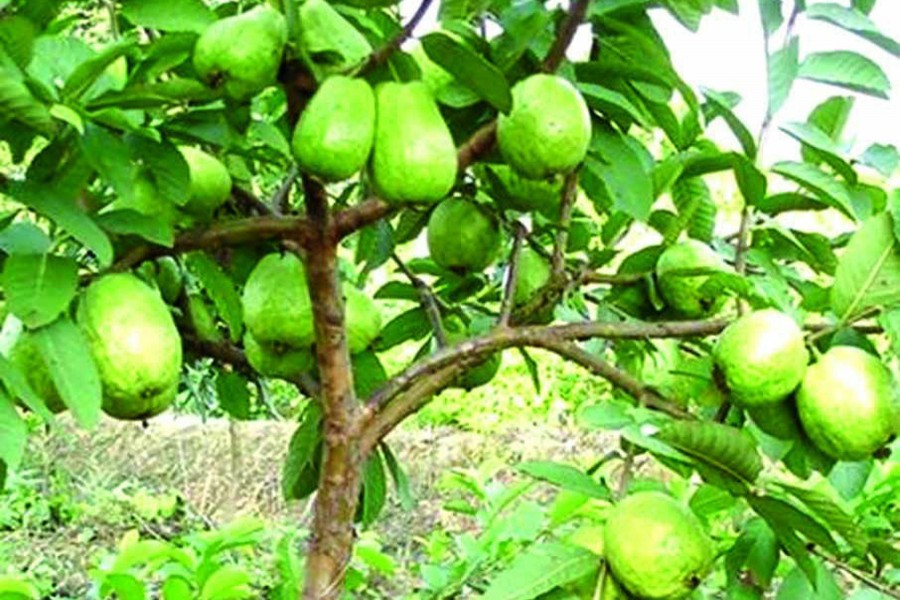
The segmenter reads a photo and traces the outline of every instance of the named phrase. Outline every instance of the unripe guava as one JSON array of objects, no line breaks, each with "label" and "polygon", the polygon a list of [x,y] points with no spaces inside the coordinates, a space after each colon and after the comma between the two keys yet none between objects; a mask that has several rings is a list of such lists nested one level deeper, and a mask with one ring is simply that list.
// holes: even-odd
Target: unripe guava
[{"label": "unripe guava", "polygon": [[441,199],[449,193],[456,180],[458,166],[456,149],[451,134],[430,93],[421,80],[407,83],[385,82],[378,85],[375,90],[377,113],[375,139],[371,165],[371,173],[375,186],[383,198],[391,202],[433,202]]},{"label": "unripe guava", "polygon": [[708,274],[692,273],[699,270],[712,271],[723,271],[727,268],[720,256],[708,246],[696,240],[691,239],[668,247],[660,256],[657,262],[656,269],[660,292],[671,309],[677,314],[687,318],[700,318],[713,315],[721,310],[726,298],[721,294],[716,298],[704,298],[699,290],[709,278]]},{"label": "unripe guava", "polygon": [[710,571],[714,558],[714,547],[696,516],[686,507],[662,492],[639,492],[622,499],[609,513],[604,531],[604,552],[608,565],[618,582],[632,594],[650,600],[673,600],[686,597],[698,586]]},{"label": "unripe guava", "polygon": [[714,351],[715,360],[736,405],[749,408],[768,406],[782,401],[795,390],[803,379],[809,359],[802,331],[791,317],[775,309],[762,309],[745,314],[729,325],[720,335]]},{"label": "unripe guava", "polygon": [[521,250],[518,263],[518,277],[514,297],[514,304],[523,305],[532,299],[538,291],[549,283],[552,271],[550,262],[539,253],[530,247],[526,247]]},{"label": "unripe guava", "polygon": [[368,348],[377,338],[381,331],[382,324],[380,310],[377,304],[365,293],[349,283],[345,283],[342,287],[344,297],[346,321],[347,343],[350,353],[354,354],[362,352]]},{"label": "unripe guava", "polygon": [[427,240],[431,258],[439,265],[450,270],[463,271],[481,271],[494,261],[500,247],[500,228],[495,218],[473,202],[458,198],[450,198],[441,202],[433,212],[427,225]]},{"label": "unripe guava", "polygon": [[231,195],[232,179],[225,165],[215,157],[197,148],[183,146],[179,149],[189,168],[190,184],[189,199],[182,209],[198,218],[206,220],[210,219],[214,211],[224,204]]},{"label": "unripe guava", "polygon": [[280,344],[299,349],[310,347],[315,341],[312,308],[306,281],[305,269],[300,259],[292,253],[272,253],[262,258],[247,278],[242,297],[244,320],[247,329],[260,344]]},{"label": "unripe guava", "polygon": [[584,160],[590,142],[592,129],[590,115],[586,102],[579,91],[567,80],[555,75],[545,74],[536,74],[520,81],[512,87],[513,104],[511,112],[498,116],[497,139],[501,153],[508,164],[526,178],[541,179],[557,174],[568,173]]},{"label": "unripe guava", "polygon": [[239,100],[247,100],[267,87],[275,84],[287,38],[287,27],[283,15],[272,7],[261,5],[244,13],[218,20],[204,30],[194,46],[193,63],[199,77],[214,87],[221,87],[229,97]]},{"label": "unripe guava", "polygon": [[176,396],[182,362],[182,347],[180,337],[168,308],[158,293],[132,274],[121,273],[105,275],[88,286],[81,297],[77,313],[77,321],[89,347],[100,377],[103,394],[103,410],[116,419],[143,420],[161,413],[171,405]]},{"label": "unripe guava", "polygon": [[375,98],[371,87],[365,80],[336,75],[325,80],[313,96],[300,118],[292,138],[292,148],[301,169],[326,181],[339,181],[348,178],[363,168],[368,160],[374,139],[375,117]]},{"label": "unripe guava", "polygon": [[840,460],[854,461],[868,458],[896,433],[896,409],[893,398],[895,383],[889,370],[878,358],[856,347],[838,346],[830,349],[815,363],[809,367],[797,394],[797,406],[802,426],[812,443],[830,457]]}]

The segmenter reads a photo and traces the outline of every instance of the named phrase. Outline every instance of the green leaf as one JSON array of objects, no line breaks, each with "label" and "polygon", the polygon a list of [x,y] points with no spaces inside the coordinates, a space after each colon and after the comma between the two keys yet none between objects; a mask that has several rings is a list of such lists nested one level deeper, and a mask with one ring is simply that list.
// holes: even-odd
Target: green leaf
[{"label": "green leaf", "polygon": [[[2,474],[17,469],[24,455],[28,429],[26,423],[19,414],[14,402],[0,389],[0,460],[3,464]],[[4,482],[0,479],[0,490]]]},{"label": "green leaf", "polygon": [[52,245],[51,240],[43,230],[29,222],[19,221],[5,228],[0,234],[0,250],[8,254],[43,254],[49,251]]},{"label": "green leaf", "polygon": [[831,175],[811,164],[788,161],[781,161],[772,166],[771,170],[799,184],[804,188],[813,193],[823,202],[829,206],[838,209],[851,219],[856,219],[853,207],[853,202],[848,189]]},{"label": "green leaf", "polygon": [[200,600],[233,600],[243,598],[250,598],[256,595],[251,588],[252,578],[243,568],[235,565],[223,565],[211,574],[203,586],[200,596]]},{"label": "green leaf", "polygon": [[804,14],[807,18],[824,21],[856,34],[878,46],[896,57],[900,57],[900,43],[884,35],[875,24],[865,13],[853,8],[834,3],[817,3],[808,7]]},{"label": "green leaf", "polygon": [[[771,496],[758,496],[750,499],[750,505],[764,518],[772,524],[771,515],[778,514],[774,520],[783,528],[788,528],[792,531],[802,534],[807,540],[820,546],[830,552],[839,553],[839,548],[828,529],[814,518],[787,501]],[[774,528],[778,534],[778,527]]]},{"label": "green leaf", "polygon": [[659,431],[656,437],[699,462],[705,463],[747,484],[753,484],[763,469],[762,459],[754,441],[739,430],[729,426],[712,422],[684,422],[672,422]]},{"label": "green leaf", "polygon": [[765,588],[770,586],[779,562],[779,549],[776,535],[763,519],[755,518],[747,522],[737,540],[726,556],[726,568],[729,575],[741,571],[745,566],[753,576],[755,581]]},{"label": "green leaf", "polygon": [[216,377],[215,383],[217,395],[220,407],[233,418],[239,420],[248,420],[250,416],[250,394],[247,386],[248,382],[240,373],[230,372],[220,370]]},{"label": "green leaf", "polygon": [[377,354],[370,350],[351,355],[355,391],[357,398],[362,399],[367,398],[386,383],[388,379],[387,374]]},{"label": "green leaf", "polygon": [[104,128],[89,124],[84,133],[79,139],[85,158],[88,162],[100,175],[105,182],[112,187],[118,197],[131,197],[137,170],[128,146],[121,137],[113,134]]},{"label": "green leaf", "polygon": [[795,35],[785,46],[771,54],[767,58],[768,92],[768,105],[767,114],[771,117],[782,107],[788,96],[799,71],[799,40]]},{"label": "green leaf", "polygon": [[705,111],[707,123],[711,122],[717,117],[722,117],[726,122],[738,140],[742,148],[745,155],[750,159],[755,159],[757,152],[756,143],[752,135],[746,127],[734,113],[731,109],[731,104],[725,95],[708,89],[703,89],[703,94],[707,99],[709,106]]},{"label": "green leaf", "polygon": [[243,315],[240,297],[232,280],[224,271],[209,255],[202,252],[191,252],[185,256],[185,265],[187,269],[199,282],[215,306],[218,313],[229,328],[231,340],[236,342],[240,339],[243,328]]},{"label": "green leaf", "polygon": [[875,169],[882,175],[887,178],[891,177],[900,165],[900,153],[895,146],[882,144],[873,144],[868,147],[860,158],[861,162]]},{"label": "green leaf", "polygon": [[[594,126],[594,133],[589,154],[581,175],[582,184],[591,199],[600,211],[610,210],[620,211],[638,220],[645,221],[649,218],[654,198],[652,179],[645,168],[642,160],[622,134],[606,124],[599,124]],[[603,206],[608,202],[612,206]]]},{"label": "green leaf", "polygon": [[93,427],[99,420],[102,401],[102,392],[100,378],[89,347],[81,332],[71,320],[62,318],[47,326],[34,331],[34,340],[49,371],[54,384],[64,402],[81,426],[87,428]]},{"label": "green leaf", "polygon": [[782,24],[784,20],[782,9],[782,0],[758,0],[760,13],[764,31],[767,37],[772,35]]},{"label": "green leaf", "polygon": [[109,45],[93,57],[83,62],[69,75],[64,84],[62,92],[63,100],[77,100],[94,85],[104,73],[108,66],[120,57],[128,53],[139,44],[136,33],[130,32],[121,39]]},{"label": "green leaf", "polygon": [[568,491],[576,492],[591,498],[602,499],[607,499],[611,497],[608,489],[580,470],[572,466],[553,462],[533,461],[518,464],[515,470]]},{"label": "green leaf", "polygon": [[398,496],[400,500],[401,508],[406,511],[410,511],[414,509],[416,502],[409,479],[405,471],[388,445],[383,442],[380,447],[386,466],[392,478]]},{"label": "green leaf", "polygon": [[592,83],[578,83],[577,86],[583,95],[588,105],[606,115],[611,119],[616,120],[618,116],[624,114],[632,121],[649,130],[650,124],[644,114],[624,95],[614,90]]},{"label": "green leaf", "polygon": [[862,528],[855,523],[852,517],[835,502],[819,491],[813,489],[801,488],[777,482],[778,487],[787,492],[802,503],[824,523],[847,541],[859,557],[864,557],[867,551],[869,540]]},{"label": "green leaf", "polygon": [[182,155],[173,144],[167,141],[158,142],[141,136],[129,135],[126,140],[130,147],[132,158],[141,162],[144,166],[145,172],[153,181],[161,199],[169,201],[179,206],[183,205],[188,201],[190,193],[189,187],[190,181],[188,165]]},{"label": "green leaf", "polygon": [[856,173],[848,162],[841,157],[842,151],[829,135],[819,129],[813,124],[794,122],[783,125],[780,129],[793,138],[805,145],[818,151],[817,155],[822,157],[831,167],[847,181],[852,184],[856,184],[857,178]]},{"label": "green leaf", "polygon": [[443,33],[431,33],[420,39],[427,56],[433,61],[452,75],[459,82],[470,89],[501,112],[508,113],[512,106],[512,97],[509,86],[504,75],[497,67],[463,44]]},{"label": "green leaf", "polygon": [[12,255],[6,259],[2,275],[2,284],[9,310],[30,328],[40,327],[53,321],[66,310],[76,293],[78,282],[77,263],[70,258],[45,254],[33,255]]},{"label": "green leaf", "polygon": [[765,497],[750,496],[748,500],[752,509],[763,518],[775,534],[787,553],[792,557],[809,579],[816,580],[816,566],[806,546],[796,533],[788,512],[781,510],[785,507],[793,513],[798,511],[791,506],[779,500]]},{"label": "green leaf", "polygon": [[374,523],[382,511],[386,501],[387,485],[384,467],[380,453],[376,450],[367,459],[363,467],[363,481],[362,500],[360,506],[361,515],[360,520],[364,526],[369,526]]},{"label": "green leaf", "polygon": [[376,351],[384,351],[410,340],[421,340],[432,332],[432,327],[424,310],[420,307],[416,307],[400,314],[385,325],[375,345]]},{"label": "green leaf", "polygon": [[200,34],[212,23],[216,20],[216,14],[201,0],[123,0],[121,9],[122,15],[134,24],[163,31],[192,31]]},{"label": "green leaf", "polygon": [[807,56],[800,66],[798,76],[805,79],[834,85],[888,100],[888,92],[891,88],[890,81],[882,69],[873,61],[857,53],[848,51],[833,51],[827,52],[813,53]]},{"label": "green leaf", "polygon": [[103,229],[113,234],[122,235],[135,235],[152,243],[168,248],[172,248],[174,244],[174,229],[171,223],[164,220],[149,216],[130,209],[123,209],[104,213],[97,216],[96,221]]},{"label": "green leaf", "polygon": [[599,557],[583,548],[555,542],[545,542],[533,545],[516,557],[508,568],[502,571],[493,578],[489,587],[482,596],[482,600],[530,600],[557,588],[591,575],[597,569]]},{"label": "green leaf", "polygon": [[821,210],[827,207],[817,200],[803,194],[794,192],[784,192],[765,197],[756,203],[756,208],[770,215],[776,215],[782,212],[795,211],[802,211]]},{"label": "green leaf", "polygon": [[317,477],[310,481],[308,474],[311,469],[317,473],[316,454],[315,450],[320,445],[322,440],[320,426],[322,416],[321,409],[317,402],[311,401],[306,405],[300,418],[300,422],[291,439],[282,472],[282,491],[285,499],[290,500],[302,499],[314,491],[319,483]]},{"label": "green leaf", "polygon": [[713,5],[712,0],[667,0],[663,3],[669,11],[680,23],[693,32],[698,32],[702,18],[711,12]]},{"label": "green leaf", "polygon": [[110,595],[114,592],[116,598],[123,600],[147,600],[147,595],[146,586],[133,575],[122,573],[110,573],[103,576],[101,590],[101,594]]},{"label": "green leaf", "polygon": [[4,356],[0,354],[0,379],[12,397],[20,402],[37,415],[45,422],[50,423],[54,422],[54,417],[47,407],[45,402],[31,387],[26,376],[12,363]]},{"label": "green leaf", "polygon": [[47,106],[35,98],[17,73],[6,67],[0,65],[0,112],[3,116],[2,121],[11,120],[17,121],[43,134],[51,135],[55,128],[55,124]]},{"label": "green leaf", "polygon": [[678,215],[668,226],[664,234],[664,243],[668,245],[674,243],[685,229],[689,230],[692,238],[704,240],[711,239],[715,223],[716,206],[712,199],[709,188],[701,177],[697,177],[691,178],[681,178],[673,185],[671,193]]},{"label": "green leaf", "polygon": [[4,51],[19,69],[25,69],[33,57],[33,46],[35,37],[38,32],[33,22],[22,16],[13,14],[4,16],[0,21],[0,51]]},{"label": "green leaf", "polygon": [[112,262],[113,256],[113,249],[108,237],[96,223],[76,205],[71,193],[44,186],[32,185],[22,187],[14,194],[25,204],[37,212],[53,221],[94,253],[101,267],[109,266]]},{"label": "green leaf", "polygon": [[842,323],[846,323],[868,308],[876,306],[889,306],[900,302],[900,253],[897,242],[893,234],[893,223],[889,214],[882,213],[865,221],[853,235],[839,261],[831,294],[831,307]]},{"label": "green leaf", "polygon": [[892,345],[893,350],[896,355],[900,356],[900,307],[884,311],[878,319]]},{"label": "green leaf", "polygon": [[812,564],[812,573],[808,572],[807,569],[799,568],[793,570],[783,579],[774,600],[793,600],[811,598],[818,600],[842,600],[847,597],[835,580],[835,576],[816,559]]}]

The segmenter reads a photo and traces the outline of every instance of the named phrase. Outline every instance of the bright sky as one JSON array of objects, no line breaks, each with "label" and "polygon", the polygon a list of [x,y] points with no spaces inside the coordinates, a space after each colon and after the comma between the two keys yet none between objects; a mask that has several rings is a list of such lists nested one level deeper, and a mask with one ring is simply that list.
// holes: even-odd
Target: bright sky
[{"label": "bright sky", "polygon": [[[741,94],[743,101],[735,111],[755,135],[759,130],[767,107],[766,72],[757,0],[740,0],[740,16],[717,10],[705,18],[698,33],[693,33],[682,26],[664,10],[654,10],[654,20],[673,57],[676,68],[686,81],[696,89],[701,86]],[[875,45],[826,23],[800,18],[794,30],[800,37],[801,58],[809,52],[844,49],[859,51],[875,61],[886,71],[894,92],[890,100],[883,100],[812,82],[797,81],[790,98],[778,115],[763,152],[765,163],[797,157],[797,143],[777,129],[778,123],[803,120],[816,104],[832,94],[855,95],[857,100],[845,131],[856,134],[855,148],[859,153],[869,144],[875,142],[900,145],[900,61]],[[878,0],[871,16],[884,34],[900,41],[900,0]],[[710,134],[720,144],[737,148],[731,135],[720,126],[711,129]],[[570,58],[577,59],[584,55],[588,40],[579,35],[570,51]],[[420,35],[434,28],[437,2],[415,33]],[[400,8],[407,19],[418,5],[419,0],[403,0]],[[784,37],[780,30],[773,38],[778,44]],[[792,3],[785,2],[786,12]],[[848,5],[850,0],[837,0]]]}]

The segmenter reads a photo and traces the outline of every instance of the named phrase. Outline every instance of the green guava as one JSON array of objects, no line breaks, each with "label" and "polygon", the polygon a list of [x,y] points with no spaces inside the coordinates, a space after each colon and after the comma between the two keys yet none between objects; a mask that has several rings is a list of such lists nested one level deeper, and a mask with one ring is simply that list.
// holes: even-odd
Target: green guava
[{"label": "green guava", "polygon": [[303,61],[317,80],[321,81],[329,75],[341,73],[365,61],[372,51],[372,46],[364,35],[348,20],[330,5],[327,0],[304,0],[300,6],[298,13],[298,24],[299,38],[297,46]]},{"label": "green guava", "polygon": [[[502,360],[502,353],[495,353],[483,361],[469,368],[459,379],[455,381],[453,387],[458,387],[468,391],[489,383],[496,375],[500,368]],[[473,325],[467,326],[460,317],[453,315],[443,320],[442,324],[447,340],[450,345],[459,343],[469,338],[484,332],[479,330]]]},{"label": "green guava", "polygon": [[535,74],[520,81],[512,87],[512,110],[507,114],[500,114],[497,123],[497,139],[500,151],[506,162],[523,176],[532,179],[543,179],[553,175],[569,172],[584,160],[590,143],[592,129],[589,109],[580,92],[567,80],[555,75],[545,74]]},{"label": "green guava", "polygon": [[549,283],[552,273],[551,263],[535,250],[529,247],[525,247],[521,251],[518,262],[518,275],[515,293],[513,297],[515,305],[523,305],[528,303],[537,293],[541,289]]},{"label": "green guava", "polygon": [[267,87],[275,84],[287,38],[287,27],[283,15],[272,7],[261,5],[244,13],[218,20],[203,31],[196,43],[193,54],[193,64],[200,78],[213,87],[221,87],[228,96],[237,100],[247,100]]},{"label": "green guava", "polygon": [[190,183],[189,199],[182,209],[193,216],[207,220],[211,218],[214,211],[224,204],[231,195],[232,179],[225,165],[215,157],[197,148],[183,146],[179,149],[189,167]]},{"label": "green guava", "polygon": [[672,600],[688,597],[710,571],[714,558],[714,547],[696,516],[686,507],[664,493],[651,491],[635,493],[620,501],[610,512],[604,531],[604,551],[608,566],[619,583],[631,593],[642,598],[656,600]]},{"label": "green guava", "polygon": [[186,300],[187,316],[199,340],[214,343],[223,341],[223,337],[217,326],[213,312],[201,294],[197,292],[189,292]]},{"label": "green guava", "polygon": [[656,264],[656,271],[660,292],[668,305],[675,313],[687,318],[700,318],[714,315],[724,306],[725,296],[720,294],[715,298],[705,298],[699,290],[709,278],[709,274],[695,273],[699,270],[710,271],[726,271],[726,265],[719,255],[708,246],[696,240],[690,239],[671,246],[662,252]]},{"label": "green guava", "polygon": [[500,248],[500,232],[499,225],[495,218],[473,202],[458,198],[450,198],[441,202],[430,216],[427,228],[427,240],[431,258],[440,266],[455,271],[482,271],[495,260]]},{"label": "green guava", "polygon": [[420,80],[407,83],[383,82],[375,89],[377,113],[375,138],[371,164],[371,174],[376,188],[381,196],[390,202],[433,202],[441,199],[449,193],[456,180],[458,166],[456,149],[451,134],[426,86]]},{"label": "green guava", "polygon": [[53,381],[50,373],[33,339],[33,334],[23,329],[19,334],[9,353],[9,359],[25,378],[32,389],[44,402],[48,409],[54,413],[61,413],[66,407]]},{"label": "green guava", "polygon": [[260,374],[267,377],[291,379],[301,374],[312,370],[315,365],[315,360],[310,348],[299,349],[277,343],[262,344],[255,339],[249,331],[244,336],[244,349],[247,360],[252,368]]},{"label": "green guava", "polygon": [[522,212],[538,212],[555,221],[559,219],[561,198],[563,189],[563,178],[559,176],[536,180],[523,177],[507,165],[498,164],[484,167],[486,173],[485,178],[491,186],[495,186],[498,182],[502,189],[496,190],[492,196],[500,208],[506,210],[514,210]]},{"label": "green guava", "polygon": [[326,79],[313,96],[300,118],[292,138],[292,149],[300,167],[305,171],[326,181],[339,181],[348,178],[363,168],[368,160],[374,139],[375,119],[375,98],[371,87],[365,80],[335,75]]},{"label": "green guava", "polygon": [[121,273],[105,275],[88,286],[81,297],[77,313],[78,324],[88,344],[100,377],[103,393],[103,410],[116,419],[143,420],[161,413],[171,405],[176,396],[182,362],[182,347],[180,337],[168,308],[158,293],[132,274]]},{"label": "green guava", "polygon": [[889,370],[878,358],[856,347],[838,346],[830,349],[815,363],[809,367],[797,394],[797,406],[802,427],[813,444],[828,456],[840,460],[854,461],[866,459],[885,444],[896,431],[894,397],[895,383]]},{"label": "green guava", "polygon": [[347,344],[351,354],[363,352],[376,340],[381,331],[382,321],[379,307],[371,297],[351,284],[344,282],[342,289],[344,297],[347,335]]},{"label": "green guava", "polygon": [[292,253],[272,253],[263,257],[249,275],[244,288],[242,299],[245,325],[254,338],[262,344],[280,344],[299,349],[310,347],[315,341],[312,307],[307,287],[305,269],[300,259]]},{"label": "green guava", "polygon": [[791,317],[775,309],[762,309],[745,314],[729,325],[721,334],[714,349],[715,361],[735,404],[747,408],[767,406],[781,401],[794,391],[803,379],[809,360],[809,354],[805,346],[803,332]]}]

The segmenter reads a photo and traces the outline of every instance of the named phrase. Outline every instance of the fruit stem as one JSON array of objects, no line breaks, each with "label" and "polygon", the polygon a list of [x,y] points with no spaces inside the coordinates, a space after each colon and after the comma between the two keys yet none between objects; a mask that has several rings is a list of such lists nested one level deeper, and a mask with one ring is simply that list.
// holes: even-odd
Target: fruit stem
[{"label": "fruit stem", "polygon": [[443,325],[440,308],[436,296],[428,285],[420,278],[413,273],[403,262],[396,253],[392,253],[391,257],[401,272],[408,278],[419,294],[421,304],[431,325],[435,339],[439,348],[442,348],[448,345],[448,340]]},{"label": "fruit stem", "polygon": [[518,282],[519,259],[527,230],[520,222],[516,221],[514,225],[515,233],[513,246],[510,257],[498,324],[499,328],[508,326],[513,307],[515,294]]}]

